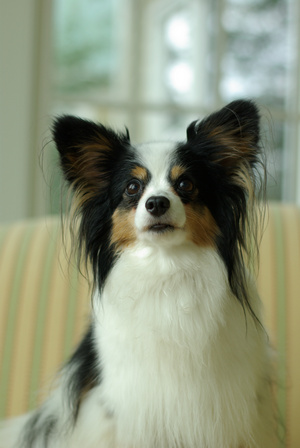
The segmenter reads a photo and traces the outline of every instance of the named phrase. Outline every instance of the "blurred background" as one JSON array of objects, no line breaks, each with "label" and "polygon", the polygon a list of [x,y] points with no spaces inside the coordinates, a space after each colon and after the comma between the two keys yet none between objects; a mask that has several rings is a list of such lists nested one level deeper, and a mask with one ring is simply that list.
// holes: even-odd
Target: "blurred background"
[{"label": "blurred background", "polygon": [[296,0],[25,0],[0,0],[0,222],[60,212],[61,182],[56,153],[50,141],[49,129],[54,115],[65,113],[71,113],[99,121],[116,129],[128,126],[133,142],[165,138],[184,139],[186,127],[191,121],[204,116],[234,99],[243,97],[256,99],[261,109],[263,142],[268,150],[268,199],[300,203],[300,2]]}]

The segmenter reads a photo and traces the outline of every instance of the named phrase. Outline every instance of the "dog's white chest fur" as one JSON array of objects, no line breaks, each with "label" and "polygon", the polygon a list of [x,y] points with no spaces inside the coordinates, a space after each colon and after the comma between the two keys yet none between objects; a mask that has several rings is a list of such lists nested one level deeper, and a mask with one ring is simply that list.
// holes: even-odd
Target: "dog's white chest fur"
[{"label": "dog's white chest fur", "polygon": [[230,292],[223,263],[213,249],[200,249],[191,244],[169,250],[148,248],[141,251],[136,249],[123,254],[107,280],[101,299],[95,309],[95,327],[103,368],[103,381],[101,387],[101,399],[107,412],[111,413],[116,426],[117,439],[125,447],[216,447],[235,447],[249,435],[257,411],[252,393],[260,387],[252,383],[258,381],[259,372],[255,371],[255,357],[259,357],[260,365],[263,354],[255,328],[249,319],[247,331],[242,308]]}]

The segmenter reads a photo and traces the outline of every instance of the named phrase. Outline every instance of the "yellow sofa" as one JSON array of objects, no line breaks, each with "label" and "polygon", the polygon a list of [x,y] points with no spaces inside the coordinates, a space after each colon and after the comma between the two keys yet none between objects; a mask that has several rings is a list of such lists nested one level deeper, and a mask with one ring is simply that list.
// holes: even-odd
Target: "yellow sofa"
[{"label": "yellow sofa", "polygon": [[[39,220],[25,221],[9,225],[0,226],[0,419],[20,414],[36,406],[47,393],[47,387],[61,363],[67,358],[84,330],[89,316],[89,291],[88,282],[77,272],[76,263],[69,263],[62,242],[59,217],[47,217]],[[265,305],[266,325],[277,352],[276,374],[277,378],[276,394],[279,408],[281,439],[278,443],[278,448],[300,448],[300,209],[293,206],[278,204],[271,204],[268,222],[261,246],[261,259],[258,280],[258,286]]]}]

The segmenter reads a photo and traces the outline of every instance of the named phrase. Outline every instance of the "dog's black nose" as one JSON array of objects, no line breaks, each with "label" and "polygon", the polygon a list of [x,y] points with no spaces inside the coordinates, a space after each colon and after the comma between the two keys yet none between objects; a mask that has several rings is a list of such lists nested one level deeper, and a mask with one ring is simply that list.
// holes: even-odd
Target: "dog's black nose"
[{"label": "dog's black nose", "polygon": [[163,215],[170,207],[170,203],[169,199],[163,196],[152,196],[147,200],[145,205],[148,212],[152,215],[156,217],[159,217]]}]

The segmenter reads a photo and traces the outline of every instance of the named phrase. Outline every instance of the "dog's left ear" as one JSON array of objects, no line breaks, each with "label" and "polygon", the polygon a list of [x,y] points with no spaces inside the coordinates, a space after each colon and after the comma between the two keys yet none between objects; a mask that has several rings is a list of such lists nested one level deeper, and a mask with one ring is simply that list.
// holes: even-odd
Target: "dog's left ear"
[{"label": "dog's left ear", "polygon": [[200,147],[212,161],[219,163],[226,168],[235,168],[243,161],[252,164],[256,162],[259,151],[259,142],[260,134],[259,121],[260,119],[257,107],[252,101],[244,100],[237,100],[232,102],[220,110],[210,115],[202,121],[196,121],[190,124],[187,130],[187,138],[189,143]]},{"label": "dog's left ear", "polygon": [[73,116],[62,116],[55,120],[52,130],[53,138],[60,156],[61,166],[65,177],[76,193],[86,197],[95,194],[100,194],[108,187],[115,165],[124,155],[129,144],[129,133],[123,134],[118,134],[102,125]]}]

